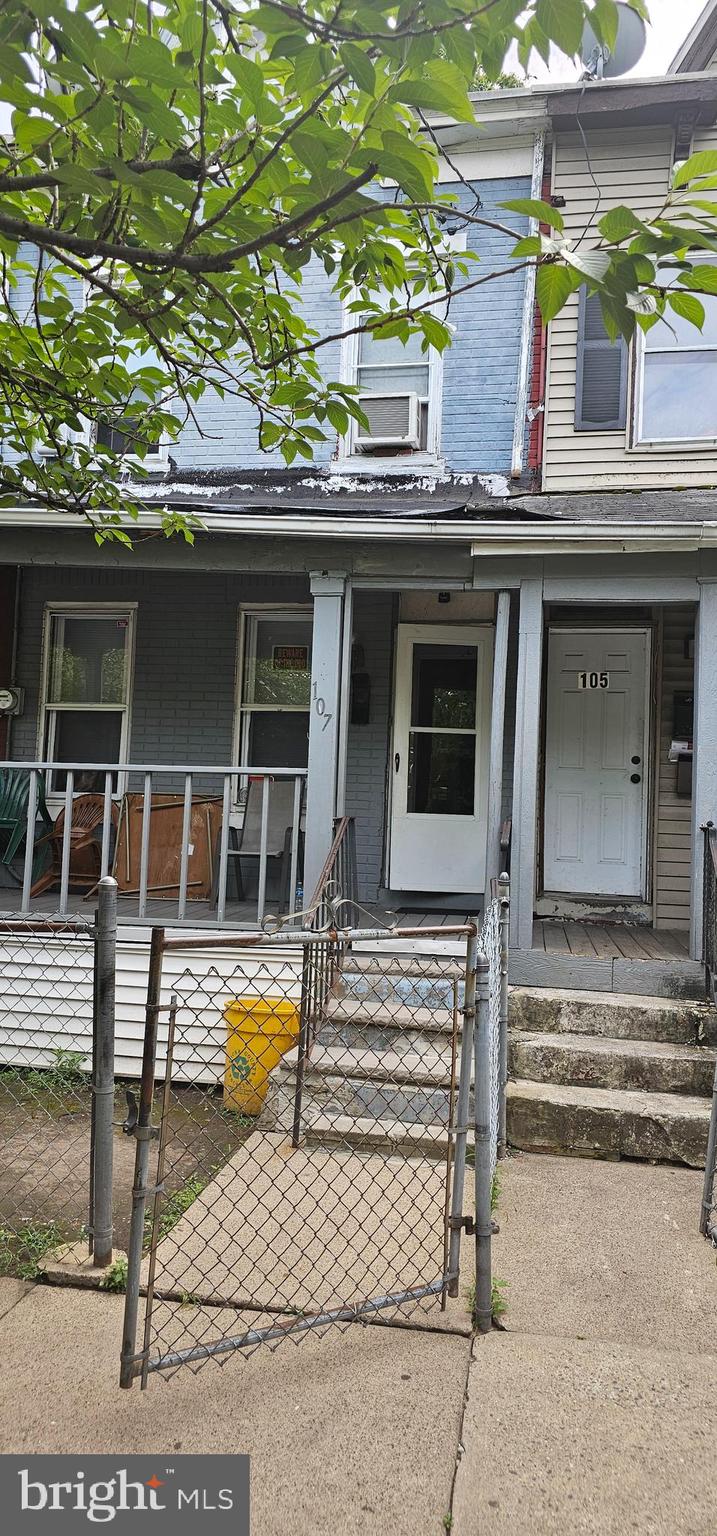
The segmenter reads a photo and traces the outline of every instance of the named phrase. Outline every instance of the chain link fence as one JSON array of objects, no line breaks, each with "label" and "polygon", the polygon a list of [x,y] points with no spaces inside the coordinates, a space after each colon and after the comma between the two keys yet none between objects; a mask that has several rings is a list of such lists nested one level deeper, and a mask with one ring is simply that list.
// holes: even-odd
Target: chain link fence
[{"label": "chain link fence", "polygon": [[[479,955],[475,924],[429,930],[337,930],[188,941],[153,931],[143,1077],[135,1110],[136,1164],[121,1382],[128,1387],[135,1378],[231,1357],[338,1324],[436,1318],[451,1307],[483,1328],[491,1326],[490,1205],[500,1126],[501,914],[498,906],[483,931],[489,959]],[[459,1271],[460,1234],[475,1236],[479,1272],[474,1282],[472,1259]],[[172,988],[162,980],[162,959],[172,951]],[[464,1195],[469,1179],[475,1186],[475,1204]],[[186,968],[177,976],[176,957],[186,955]]]},{"label": "chain link fence", "polygon": [[67,1258],[79,1263],[96,1249],[99,1262],[107,1263],[112,1252],[112,1159],[106,1145],[112,1134],[113,1072],[114,932],[105,907],[102,921],[66,916],[22,920],[12,914],[0,915],[0,1275],[32,1279],[40,1273],[47,1253],[69,1244]]}]

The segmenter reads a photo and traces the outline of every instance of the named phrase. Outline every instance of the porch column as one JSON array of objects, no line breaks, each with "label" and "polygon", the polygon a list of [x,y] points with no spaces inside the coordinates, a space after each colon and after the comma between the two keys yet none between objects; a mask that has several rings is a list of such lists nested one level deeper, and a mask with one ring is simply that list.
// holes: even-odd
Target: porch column
[{"label": "porch column", "polygon": [[500,834],[502,818],[503,760],[510,603],[510,593],[502,590],[497,597],[491,716],[490,760],[488,795],[485,892],[487,904],[490,896],[491,880],[500,875]]},{"label": "porch column", "polygon": [[523,950],[532,950],[533,918],[538,841],[539,773],[542,661],[543,639],[543,577],[523,580],[520,590],[519,635],[512,821],[511,886],[511,944]]},{"label": "porch column", "polygon": [[341,669],[344,596],[346,581],[345,574],[332,572],[311,574],[311,589],[314,601],[313,616],[312,659],[304,863],[304,899],[307,904],[311,899],[331,845],[336,802],[337,777],[340,731]]},{"label": "porch column", "polygon": [[717,580],[701,580],[695,640],[693,797],[692,802],[692,832],[691,957],[699,962],[702,958],[703,884],[703,835],[700,828],[708,821],[717,821]]}]

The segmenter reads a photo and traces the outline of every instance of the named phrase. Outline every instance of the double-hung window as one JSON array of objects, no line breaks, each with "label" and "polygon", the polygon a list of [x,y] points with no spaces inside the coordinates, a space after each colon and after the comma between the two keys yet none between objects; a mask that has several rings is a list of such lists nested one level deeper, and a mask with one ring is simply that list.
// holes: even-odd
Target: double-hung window
[{"label": "double-hung window", "polygon": [[[128,746],[135,610],[132,605],[50,606],[46,609],[41,717],[41,753],[47,760],[76,766],[75,789],[104,789],[104,775],[81,770],[85,764],[120,764],[126,760]],[[64,790],[66,775],[57,768],[48,787],[53,792]],[[118,790],[117,774],[113,775],[113,789]]]},{"label": "double-hung window", "polygon": [[240,625],[240,678],[238,762],[240,766],[251,768],[305,768],[308,760],[308,744],[313,622],[311,609],[268,609],[244,610]]},{"label": "double-hung window", "polygon": [[[635,399],[635,444],[649,446],[674,443],[698,445],[717,442],[717,297],[698,295],[705,309],[705,321],[702,331],[667,307],[664,318],[638,339],[637,372]],[[661,278],[669,279],[671,273],[661,271]]]},{"label": "double-hung window", "polygon": [[382,339],[378,333],[366,332],[358,337],[356,353],[355,380],[359,393],[359,401],[370,427],[354,424],[352,450],[391,456],[413,451],[428,452],[437,449],[435,424],[431,419],[432,388],[435,384],[435,371],[438,360],[435,353],[422,351],[422,338],[420,334],[411,335],[405,345],[397,338]]}]

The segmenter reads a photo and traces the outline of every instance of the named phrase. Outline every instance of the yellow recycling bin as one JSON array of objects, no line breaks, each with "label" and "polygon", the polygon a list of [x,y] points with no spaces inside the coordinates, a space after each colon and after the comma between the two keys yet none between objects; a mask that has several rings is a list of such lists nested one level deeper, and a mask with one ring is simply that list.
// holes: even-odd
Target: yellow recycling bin
[{"label": "yellow recycling bin", "polygon": [[251,1116],[259,1115],[265,1103],[270,1073],[298,1039],[300,1023],[299,1006],[285,999],[246,997],[229,1002],[224,1011],[224,1018],[228,1026],[224,1083],[224,1102],[227,1108]]}]

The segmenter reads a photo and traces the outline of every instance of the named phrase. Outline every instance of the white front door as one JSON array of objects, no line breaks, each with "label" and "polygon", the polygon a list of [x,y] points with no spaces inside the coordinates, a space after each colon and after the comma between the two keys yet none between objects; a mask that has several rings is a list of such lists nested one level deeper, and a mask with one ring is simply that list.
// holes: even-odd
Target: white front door
[{"label": "white front door", "polygon": [[442,893],[481,892],[485,882],[487,783],[489,760],[492,627],[402,624],[398,630],[393,746],[389,879],[391,889]]},{"label": "white front door", "polygon": [[647,758],[649,631],[644,629],[567,630],[555,628],[549,632],[545,765],[544,884],[545,891],[620,897],[643,897],[645,893],[649,771]]}]

